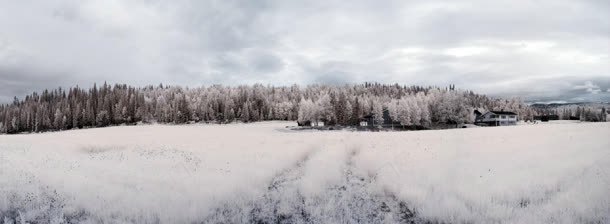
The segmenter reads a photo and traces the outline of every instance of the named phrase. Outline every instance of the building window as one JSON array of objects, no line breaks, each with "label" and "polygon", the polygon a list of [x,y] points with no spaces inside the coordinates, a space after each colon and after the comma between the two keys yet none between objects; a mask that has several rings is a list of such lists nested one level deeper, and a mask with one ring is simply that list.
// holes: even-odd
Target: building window
[{"label": "building window", "polygon": [[502,114],[501,119],[506,119],[506,117],[507,116],[503,115]]}]

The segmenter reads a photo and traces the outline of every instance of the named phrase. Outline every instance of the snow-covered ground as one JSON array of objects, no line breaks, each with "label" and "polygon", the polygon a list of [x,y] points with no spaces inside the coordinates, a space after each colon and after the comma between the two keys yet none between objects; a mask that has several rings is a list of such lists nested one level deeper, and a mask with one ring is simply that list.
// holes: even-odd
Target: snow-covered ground
[{"label": "snow-covered ground", "polygon": [[579,123],[404,132],[290,131],[285,126],[294,124],[281,121],[249,124],[172,126],[163,125],[116,127],[37,134],[0,136],[0,222],[79,223],[378,223],[440,222],[461,223],[610,223],[610,123]]}]

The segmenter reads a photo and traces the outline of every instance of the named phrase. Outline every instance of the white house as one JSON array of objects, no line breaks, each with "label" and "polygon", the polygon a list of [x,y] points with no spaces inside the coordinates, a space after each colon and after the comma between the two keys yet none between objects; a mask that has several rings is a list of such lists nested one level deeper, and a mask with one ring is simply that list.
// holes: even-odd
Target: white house
[{"label": "white house", "polygon": [[482,114],[477,111],[474,112],[478,115],[477,116],[475,120],[475,124],[485,126],[505,126],[516,125],[518,118],[517,114],[513,112],[501,111],[489,111],[485,113]]},{"label": "white house", "polygon": [[320,127],[324,126],[324,121],[319,121],[315,122],[310,122],[310,126],[315,127],[317,126]]}]

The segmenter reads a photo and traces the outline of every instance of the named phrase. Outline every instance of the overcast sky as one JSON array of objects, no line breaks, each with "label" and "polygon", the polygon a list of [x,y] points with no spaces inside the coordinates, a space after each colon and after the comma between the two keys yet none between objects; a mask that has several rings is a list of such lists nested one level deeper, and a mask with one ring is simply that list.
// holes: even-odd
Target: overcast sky
[{"label": "overcast sky", "polygon": [[298,1],[282,0],[210,0],[138,0],[134,1],[112,0],[44,0],[0,0],[0,103],[45,88],[78,86],[89,87],[95,82],[125,83],[137,86],[162,83],[195,86],[217,84],[233,85],[258,83],[278,85],[321,83],[335,84],[374,81],[385,83],[415,84],[443,86],[454,83],[457,87],[495,96],[518,96],[535,101],[610,101],[610,0],[574,1],[552,0],[519,1],[511,0],[433,1],[319,0]]}]

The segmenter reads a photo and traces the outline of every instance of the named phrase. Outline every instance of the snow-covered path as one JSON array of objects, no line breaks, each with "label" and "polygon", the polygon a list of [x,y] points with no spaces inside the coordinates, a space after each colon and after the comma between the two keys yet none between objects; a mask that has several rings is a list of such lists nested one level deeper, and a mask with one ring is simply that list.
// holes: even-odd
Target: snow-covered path
[{"label": "snow-covered path", "polygon": [[584,123],[410,132],[285,131],[286,122],[265,122],[250,124],[170,126],[164,125],[117,127],[25,135],[0,136],[0,219],[9,223],[13,221],[63,222],[150,223],[414,223],[427,222],[476,223],[608,223],[610,219],[610,123]]},{"label": "snow-covered path", "polygon": [[388,191],[380,192],[372,186],[376,184],[375,175],[370,176],[358,175],[352,161],[359,151],[355,150],[350,150],[345,164],[340,164],[342,169],[341,178],[338,183],[331,185],[322,185],[325,189],[317,194],[308,194],[301,192],[301,184],[305,181],[311,181],[306,179],[306,166],[312,156],[324,156],[308,154],[288,169],[284,170],[274,177],[268,186],[266,192],[260,197],[249,203],[241,203],[227,202],[221,205],[218,210],[205,220],[206,223],[410,223],[423,220],[417,220],[405,201],[399,201],[397,197]]}]

